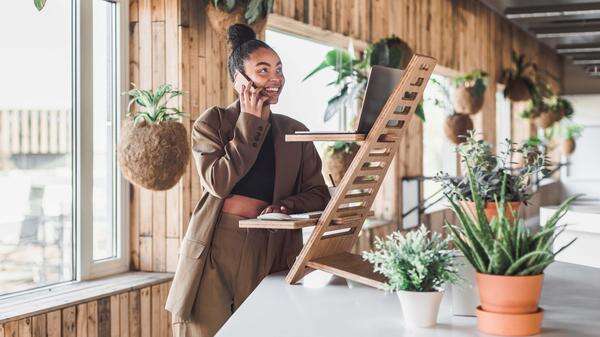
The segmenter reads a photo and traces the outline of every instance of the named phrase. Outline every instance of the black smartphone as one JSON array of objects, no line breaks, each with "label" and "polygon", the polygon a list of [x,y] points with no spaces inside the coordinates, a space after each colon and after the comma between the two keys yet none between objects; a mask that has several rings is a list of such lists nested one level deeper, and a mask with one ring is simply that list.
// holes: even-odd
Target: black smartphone
[{"label": "black smartphone", "polygon": [[[242,75],[242,79],[238,79],[238,76],[235,77],[234,87],[238,93],[240,93],[242,89],[242,85],[245,85],[250,84],[254,89],[258,89],[258,88],[251,79],[247,76],[243,70],[237,70],[238,73]],[[263,90],[261,88],[260,95],[264,94]]]}]

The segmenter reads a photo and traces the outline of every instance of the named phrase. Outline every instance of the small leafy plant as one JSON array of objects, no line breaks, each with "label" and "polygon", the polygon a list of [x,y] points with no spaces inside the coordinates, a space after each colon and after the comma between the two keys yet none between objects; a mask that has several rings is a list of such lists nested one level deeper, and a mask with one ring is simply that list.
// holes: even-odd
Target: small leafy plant
[{"label": "small leafy plant", "polygon": [[334,143],[328,146],[327,146],[325,154],[330,157],[333,153],[345,152],[346,153],[350,153],[354,152],[358,148],[357,143],[354,142],[336,141]]},{"label": "small leafy plant", "polygon": [[454,225],[445,220],[445,225],[449,230],[453,242],[463,253],[468,260],[479,273],[498,275],[534,275],[541,274],[547,266],[554,262],[555,256],[572,244],[575,239],[553,252],[553,245],[556,239],[564,230],[565,225],[557,227],[557,223],[577,196],[570,197],[560,205],[558,209],[540,230],[536,232],[532,232],[525,226],[523,221],[513,212],[514,220],[510,220],[506,215],[504,209],[506,198],[506,189],[508,176],[505,172],[501,174],[502,186],[499,203],[497,199],[498,215],[489,221],[486,216],[485,211],[484,199],[479,195],[472,167],[467,166],[467,171],[470,178],[470,188],[476,207],[476,218],[469,216],[467,211],[450,198],[451,207],[458,218],[460,225]]},{"label": "small leafy plant", "polygon": [[456,87],[463,86],[475,88],[473,93],[478,97],[482,97],[485,92],[487,84],[488,73],[481,70],[475,70],[462,76],[458,76],[452,79],[452,84]]},{"label": "small leafy plant", "polygon": [[363,258],[374,265],[374,271],[382,274],[388,278],[386,288],[390,291],[404,290],[408,291],[425,292],[440,291],[445,283],[456,283],[460,280],[455,265],[455,256],[448,246],[449,239],[443,239],[439,233],[432,233],[430,239],[429,232],[423,224],[417,231],[411,231],[404,235],[399,232],[394,232],[384,240],[378,237],[375,243],[375,251],[369,251],[363,252]]},{"label": "small leafy plant", "polygon": [[[453,177],[441,172],[437,174],[435,180],[441,183],[444,194],[454,201],[459,200],[474,201],[473,188],[477,191],[477,195],[487,202],[495,202],[495,196],[500,194],[502,187],[502,177],[506,177],[506,201],[521,201],[526,202],[530,197],[528,191],[533,177],[540,175],[544,177],[548,175],[548,161],[538,145],[528,142],[518,146],[507,138],[505,142],[505,149],[498,155],[492,154],[492,146],[483,140],[477,139],[475,131],[471,131],[465,141],[456,148],[465,166],[470,167],[471,173],[463,177]],[[519,153],[525,159],[522,167],[512,168],[512,157]]]},{"label": "small leafy plant", "polygon": [[[126,93],[131,97],[128,108],[129,112],[127,115],[132,118],[135,124],[144,121],[150,124],[154,124],[171,120],[176,120],[185,114],[175,107],[167,107],[169,101],[184,94],[183,92],[175,89],[169,84],[164,84],[158,87],[156,91],[137,89],[133,83],[133,88]],[[133,104],[137,104],[138,108],[136,112],[131,110]]]}]

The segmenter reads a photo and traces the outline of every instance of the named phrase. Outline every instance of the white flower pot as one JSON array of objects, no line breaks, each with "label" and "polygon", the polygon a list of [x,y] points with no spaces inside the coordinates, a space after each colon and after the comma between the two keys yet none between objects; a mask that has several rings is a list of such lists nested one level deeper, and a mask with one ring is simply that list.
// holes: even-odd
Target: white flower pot
[{"label": "white flower pot", "polygon": [[476,309],[479,304],[479,297],[476,280],[475,281],[476,274],[475,270],[465,257],[461,254],[456,257],[458,275],[464,280],[464,284],[452,285],[451,287],[452,309],[454,315],[463,316],[476,316]]},{"label": "white flower pot", "polygon": [[437,318],[441,301],[443,296],[443,292],[423,292],[405,291],[402,290],[396,291],[401,303],[404,320],[406,325],[416,327],[429,327],[434,326],[437,322]]}]

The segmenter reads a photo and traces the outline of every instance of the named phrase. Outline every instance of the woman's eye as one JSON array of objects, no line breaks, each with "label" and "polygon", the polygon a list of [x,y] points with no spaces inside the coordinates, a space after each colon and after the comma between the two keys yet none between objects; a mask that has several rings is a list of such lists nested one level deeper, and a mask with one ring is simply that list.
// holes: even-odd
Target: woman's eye
[{"label": "woman's eye", "polygon": [[259,73],[266,73],[269,71],[265,68],[261,68],[263,69],[259,69],[258,72]]},{"label": "woman's eye", "polygon": [[283,72],[282,68],[277,68],[276,71],[278,74],[282,74]]}]

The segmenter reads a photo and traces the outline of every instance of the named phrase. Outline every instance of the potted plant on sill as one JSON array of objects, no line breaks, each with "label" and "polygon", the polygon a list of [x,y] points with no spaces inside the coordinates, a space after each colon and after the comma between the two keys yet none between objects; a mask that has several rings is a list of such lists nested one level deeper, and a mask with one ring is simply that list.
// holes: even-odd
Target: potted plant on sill
[{"label": "potted plant on sill", "polygon": [[[190,158],[190,149],[187,132],[183,124],[179,120],[184,113],[169,104],[171,100],[183,95],[183,92],[173,89],[171,85],[165,84],[160,86],[154,91],[134,88],[127,93],[131,98],[129,105],[128,119],[124,120],[122,125],[120,141],[118,145],[118,160],[122,173],[128,180],[137,185],[147,189],[160,191],[169,189],[177,183],[185,171]],[[134,104],[138,105],[136,111],[130,110]]]},{"label": "potted plant on sill", "polygon": [[453,84],[455,88],[453,100],[454,110],[456,113],[469,115],[479,112],[483,106],[484,102],[484,96],[487,85],[487,80],[488,74],[481,70],[475,70],[462,76],[455,77],[453,80]]},{"label": "potted plant on sill", "polygon": [[[465,207],[472,218],[476,217],[475,201],[471,187],[472,183],[484,203],[485,213],[489,220],[497,214],[496,196],[500,193],[502,186],[502,177],[506,175],[506,194],[505,203],[502,208],[505,212],[505,217],[513,218],[513,212],[518,211],[522,203],[526,203],[530,197],[529,190],[533,178],[540,175],[544,178],[549,172],[547,168],[548,162],[538,146],[526,142],[519,146],[509,140],[505,140],[505,148],[499,155],[495,155],[490,144],[476,137],[476,133],[472,131],[467,136],[464,143],[457,146],[457,151],[464,165],[471,168],[473,174],[462,177],[452,177],[442,172],[438,173],[435,180],[441,183],[445,195],[452,201]],[[521,167],[513,167],[513,158],[519,155],[526,159]]]},{"label": "potted plant on sill", "polygon": [[525,62],[525,54],[518,55],[514,50],[511,55],[514,66],[513,68],[505,69],[502,72],[500,82],[505,85],[504,96],[514,102],[521,101],[526,101],[532,98],[535,87],[535,82],[534,77],[538,67],[533,63],[529,62]]},{"label": "potted plant on sill", "polygon": [[206,15],[211,26],[219,35],[226,36],[228,27],[234,24],[239,23],[248,24],[256,33],[260,32],[265,28],[267,16],[272,10],[274,0],[208,0],[205,7]]},{"label": "potted plant on sill", "polygon": [[530,231],[518,217],[509,218],[504,211],[508,174],[501,174],[502,186],[499,197],[497,216],[490,219],[485,214],[484,200],[479,194],[476,186],[473,168],[467,165],[467,171],[471,181],[470,186],[476,208],[476,218],[469,216],[467,209],[449,198],[452,209],[458,218],[459,224],[455,225],[445,222],[453,242],[477,271],[476,279],[479,292],[481,305],[477,308],[478,329],[484,333],[508,336],[524,336],[540,333],[543,310],[538,305],[541,293],[544,269],[554,261],[555,256],[572,244],[573,240],[553,252],[553,244],[557,236],[564,230],[564,226],[556,226],[557,222],[565,213],[570,205],[577,196],[572,197],[563,202],[558,209],[542,228],[536,232]]},{"label": "potted plant on sill", "polygon": [[562,145],[562,151],[565,156],[569,156],[575,151],[576,145],[575,140],[580,137],[583,130],[583,126],[575,124],[573,124],[565,127],[564,135],[564,139]]},{"label": "potted plant on sill", "polygon": [[439,306],[443,296],[443,286],[448,283],[452,284],[460,280],[457,274],[453,252],[448,247],[448,239],[443,239],[439,233],[432,233],[429,238],[429,232],[423,224],[418,230],[411,231],[403,235],[399,232],[394,232],[384,240],[376,238],[374,251],[363,252],[363,258],[374,265],[374,271],[382,274],[387,277],[388,281],[386,285],[387,290],[396,292],[400,300],[404,319],[407,325],[419,327],[429,327],[436,324]]}]

